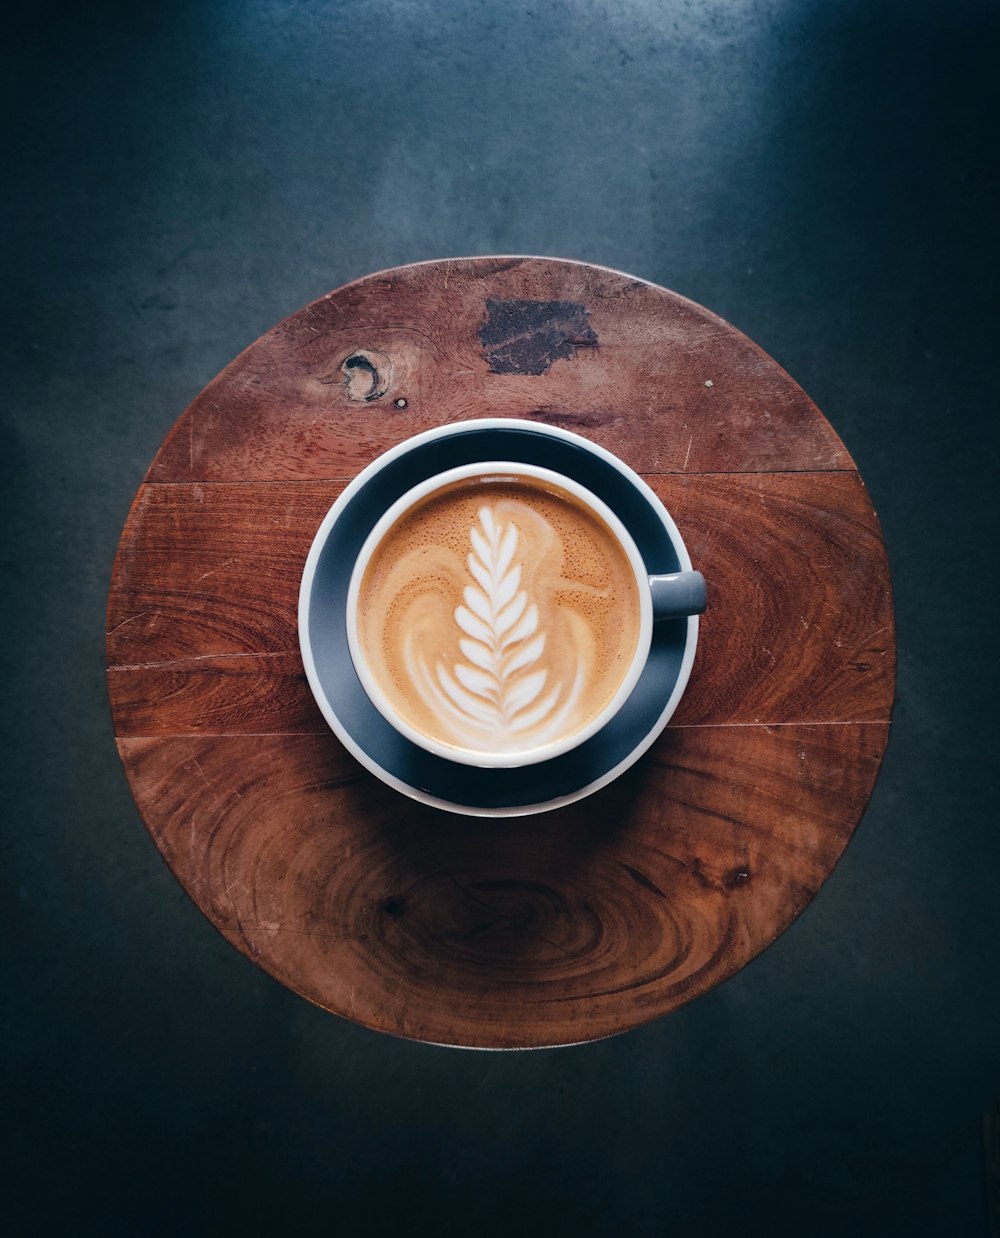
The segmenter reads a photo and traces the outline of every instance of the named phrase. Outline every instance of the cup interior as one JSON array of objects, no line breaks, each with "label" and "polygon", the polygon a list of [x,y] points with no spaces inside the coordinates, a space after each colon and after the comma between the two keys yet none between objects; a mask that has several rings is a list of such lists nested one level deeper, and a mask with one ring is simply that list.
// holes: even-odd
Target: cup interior
[{"label": "cup interior", "polygon": [[[643,671],[649,653],[653,627],[651,599],[646,564],[627,526],[601,498],[572,478],[548,468],[513,460],[486,460],[467,463],[428,477],[401,495],[374,524],[357,557],[348,586],[346,611],[348,647],[359,680],[373,706],[407,740],[442,759],[483,768],[514,768],[551,760],[582,744],[608,724],[629,697]],[[629,661],[610,698],[596,712],[590,711],[583,722],[554,737],[518,745],[509,740],[492,751],[487,740],[466,747],[459,738],[445,742],[411,724],[388,697],[366,655],[363,634],[363,581],[375,555],[407,517],[451,488],[471,479],[483,479],[485,484],[513,484],[538,488],[539,492],[567,496],[603,526],[627,563],[635,589],[638,611],[634,644]],[[452,703],[429,676],[426,690],[440,698],[438,707],[446,713]],[[443,671],[437,671],[444,683],[467,701],[470,696]],[[481,590],[470,580],[464,596],[473,606]],[[459,612],[464,610],[467,622],[476,625],[477,619],[462,605],[456,612],[456,622],[461,622]],[[474,666],[466,669],[467,676],[479,674]]]}]

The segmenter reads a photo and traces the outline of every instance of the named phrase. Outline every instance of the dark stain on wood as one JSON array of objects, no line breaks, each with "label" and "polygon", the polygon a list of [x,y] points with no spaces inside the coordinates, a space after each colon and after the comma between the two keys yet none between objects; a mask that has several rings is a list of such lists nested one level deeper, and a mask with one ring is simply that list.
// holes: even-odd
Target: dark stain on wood
[{"label": "dark stain on wood", "polygon": [[623,418],[612,410],[605,408],[583,409],[567,409],[546,408],[527,412],[527,418],[543,421],[547,424],[584,429],[597,428],[619,424]]},{"label": "dark stain on wood", "polygon": [[589,315],[584,305],[572,301],[510,300],[487,299],[486,304],[487,318],[478,331],[484,354],[492,373],[510,373],[524,375],[543,375],[557,359],[570,359],[578,347],[597,347],[598,338],[589,321]]},{"label": "dark stain on wood", "polygon": [[654,882],[644,874],[629,864],[622,862],[621,866],[628,875],[637,883],[645,889],[661,897],[666,897],[664,891]]}]

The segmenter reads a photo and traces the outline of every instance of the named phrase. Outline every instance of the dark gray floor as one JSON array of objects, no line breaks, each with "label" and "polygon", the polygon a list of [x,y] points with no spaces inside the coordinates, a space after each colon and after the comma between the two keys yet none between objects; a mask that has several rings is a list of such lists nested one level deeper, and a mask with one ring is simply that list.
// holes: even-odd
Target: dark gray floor
[{"label": "dark gray floor", "polygon": [[[985,1234],[979,1118],[1000,1096],[1000,905],[995,708],[996,438],[996,4],[852,0],[661,0],[241,2],[114,6],[99,1],[65,10],[44,7],[5,40],[3,480],[3,957],[2,1229],[16,1235],[423,1234],[880,1236],[914,1238]],[[240,349],[297,306],[354,277],[412,259],[491,252],[553,254],[604,263],[662,283],[722,313],[777,358],[815,398],[855,455],[881,516],[894,570],[901,650],[894,736],[872,804],[843,862],[800,922],[738,977],[669,1018],[609,1043],[537,1054],[468,1054],[390,1040],[336,1020],[294,997],[229,948],[182,894],[143,831],[115,756],[103,681],[104,600],[120,528],[147,463],[183,406]]]}]

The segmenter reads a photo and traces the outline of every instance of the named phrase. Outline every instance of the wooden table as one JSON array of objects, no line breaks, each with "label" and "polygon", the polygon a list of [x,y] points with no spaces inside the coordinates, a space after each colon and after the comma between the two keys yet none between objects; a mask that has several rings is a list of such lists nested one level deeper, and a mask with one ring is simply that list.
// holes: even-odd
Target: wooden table
[{"label": "wooden table", "polygon": [[[894,629],[887,565],[877,520],[854,463],[829,424],[792,380],[755,345],[711,313],[659,287],[601,268],[547,259],[490,258],[423,263],[374,275],[330,294],[280,323],[222,371],[181,417],[149,468],[122,535],[110,593],[107,642],[109,689],[120,755],[143,819],[167,863],[202,911],[237,948],[283,983],[326,1009],[375,1029],[446,1044],[499,1048],[554,1045],[611,1035],[661,1015],[733,974],[792,922],[821,886],[848,842],[872,790],[887,740],[894,684]],[[693,675],[679,710],[650,751],[617,782],[578,804],[537,816],[491,821],[443,812],[407,799],[364,771],[331,735],[309,693],[297,647],[296,604],[301,567],[320,520],[349,479],[388,446],[439,423],[492,415],[533,418],[578,431],[624,458],[665,501],[711,587]]]}]

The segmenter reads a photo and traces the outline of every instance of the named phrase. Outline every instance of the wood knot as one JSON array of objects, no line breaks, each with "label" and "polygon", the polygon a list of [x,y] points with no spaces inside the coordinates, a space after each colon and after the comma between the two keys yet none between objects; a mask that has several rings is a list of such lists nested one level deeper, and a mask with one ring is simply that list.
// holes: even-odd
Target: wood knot
[{"label": "wood knot", "polygon": [[699,858],[695,858],[688,866],[689,870],[694,878],[703,889],[713,889],[717,891],[730,891],[739,887],[750,881],[753,875],[749,864],[744,863],[720,873],[711,873],[707,871],[704,862]]},{"label": "wood knot", "polygon": [[393,366],[388,356],[379,352],[359,349],[351,353],[343,362],[340,368],[345,377],[343,383],[349,399],[359,402],[372,402],[384,395],[391,384],[393,373]]}]

